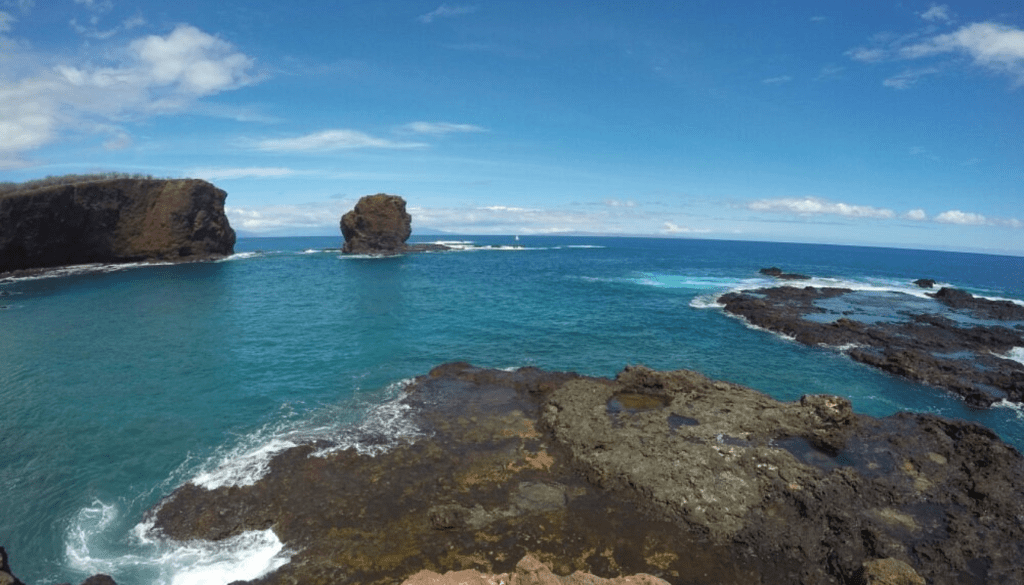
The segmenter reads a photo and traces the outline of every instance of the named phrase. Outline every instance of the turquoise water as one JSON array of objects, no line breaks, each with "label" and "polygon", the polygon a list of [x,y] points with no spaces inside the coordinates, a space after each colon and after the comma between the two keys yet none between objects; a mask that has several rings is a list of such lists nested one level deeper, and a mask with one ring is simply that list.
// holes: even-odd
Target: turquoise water
[{"label": "turquoise water", "polygon": [[271,533],[255,533],[218,547],[167,543],[147,532],[142,513],[188,479],[210,485],[251,482],[268,453],[309,437],[328,437],[369,450],[415,432],[404,419],[399,397],[402,382],[448,360],[501,368],[533,366],[611,377],[626,364],[694,369],[790,400],[810,392],[849,396],[858,411],[881,416],[906,408],[979,421],[1024,450],[1024,415],[1015,408],[976,411],[943,392],[880,374],[827,349],[806,347],[748,327],[715,307],[714,297],[733,288],[770,285],[756,270],[770,265],[823,278],[814,282],[920,293],[909,283],[922,276],[992,297],[1024,300],[1024,260],[1015,257],[850,247],[668,239],[522,237],[465,237],[465,250],[387,258],[340,257],[338,238],[242,239],[233,258],[214,263],[85,270],[57,277],[0,281],[0,359],[0,397],[4,421],[0,436],[0,544],[10,552],[17,575],[29,583],[78,582],[93,572],[111,573],[121,585],[215,583],[253,576],[288,559]]}]

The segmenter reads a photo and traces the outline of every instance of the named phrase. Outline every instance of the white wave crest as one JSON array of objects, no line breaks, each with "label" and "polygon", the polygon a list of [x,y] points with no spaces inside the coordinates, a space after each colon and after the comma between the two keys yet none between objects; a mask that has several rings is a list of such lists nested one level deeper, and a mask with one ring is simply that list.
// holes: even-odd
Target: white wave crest
[{"label": "white wave crest", "polygon": [[[323,441],[325,445],[317,449],[312,455],[319,456],[352,448],[365,455],[374,456],[392,449],[400,443],[421,436],[421,432],[408,416],[411,409],[400,392],[414,380],[410,378],[389,385],[383,392],[392,399],[369,407],[351,404],[325,408],[312,417],[301,421],[284,421],[269,425],[241,439],[236,445],[210,457],[189,480],[193,484],[211,490],[226,486],[241,486],[252,485],[265,475],[274,456],[298,445]],[[354,414],[361,414],[358,422],[351,421]],[[358,413],[364,407],[366,412]]]},{"label": "white wave crest", "polygon": [[1015,347],[1005,354],[994,354],[998,357],[1018,362],[1019,363],[1024,364],[1024,347]]},{"label": "white wave crest", "polygon": [[1002,408],[1011,410],[1016,416],[1018,420],[1024,420],[1024,406],[1020,403],[1008,401],[1005,398],[992,404],[992,407],[997,408]]},{"label": "white wave crest", "polygon": [[151,522],[138,524],[130,532],[126,541],[117,535],[118,506],[97,501],[80,511],[67,532],[65,547],[68,566],[86,575],[101,573],[111,575],[119,582],[135,580],[161,585],[222,585],[238,580],[256,579],[290,562],[291,554],[271,529],[245,532],[234,537],[219,541],[176,541],[157,537]]}]

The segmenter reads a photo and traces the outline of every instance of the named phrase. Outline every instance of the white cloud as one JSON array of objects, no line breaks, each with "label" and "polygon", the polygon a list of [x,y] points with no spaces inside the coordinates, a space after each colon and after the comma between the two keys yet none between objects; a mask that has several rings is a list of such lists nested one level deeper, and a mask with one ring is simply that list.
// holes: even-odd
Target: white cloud
[{"label": "white cloud", "polygon": [[900,51],[900,56],[909,59],[921,58],[939,54],[957,52],[965,53],[973,58],[975,64],[995,71],[1008,74],[1015,79],[1015,85],[1024,84],[1024,30],[991,22],[969,24],[954,32],[936,36],[924,42],[903,47]]},{"label": "white cloud", "polygon": [[0,10],[0,32],[9,32],[12,28],[12,23],[17,20],[14,16],[9,13]]},{"label": "white cloud", "polygon": [[904,216],[907,219],[915,221],[923,221],[927,220],[927,215],[923,209],[914,209],[907,212]]},{"label": "white cloud", "polygon": [[934,22],[932,21],[952,22],[952,16],[948,5],[937,5],[933,4],[928,10],[920,14],[921,18],[927,21]]},{"label": "white cloud", "polygon": [[887,51],[880,48],[862,48],[852,49],[846,52],[846,55],[855,60],[865,62],[877,62],[885,60],[887,57]]},{"label": "white cloud", "polygon": [[359,131],[347,129],[333,129],[313,133],[293,138],[267,139],[258,141],[255,145],[256,150],[280,152],[315,151],[366,148],[417,148],[427,146],[422,143],[400,142],[374,137]]},{"label": "white cloud", "polygon": [[987,217],[979,214],[964,212],[957,210],[951,210],[939,214],[934,219],[935,222],[944,223],[966,225],[984,225],[988,223]]},{"label": "white cloud", "polygon": [[147,67],[150,80],[157,85],[175,85],[183,91],[197,95],[207,95],[242,86],[253,80],[246,72],[254,65],[252,59],[234,49],[229,43],[187,25],[179,25],[168,37],[150,36],[132,42],[130,48]]},{"label": "white cloud", "polygon": [[229,179],[254,178],[271,178],[291,176],[297,172],[289,168],[277,167],[245,167],[243,168],[200,168],[187,171],[186,175],[211,181]]},{"label": "white cloud", "polygon": [[637,206],[636,202],[631,200],[621,201],[612,199],[608,199],[603,202],[605,206],[616,208],[618,207],[627,208],[633,208]]},{"label": "white cloud", "polygon": [[0,80],[0,133],[4,138],[0,143],[0,158],[19,159],[20,153],[38,148],[59,139],[63,129],[90,134],[112,134],[108,145],[124,145],[129,137],[121,125],[126,120],[155,114],[185,111],[194,105],[198,98],[237,88],[255,81],[248,73],[254,61],[235,49],[230,44],[191,26],[182,24],[165,37],[149,36],[132,41],[124,50],[111,53],[123,55],[120,61],[104,67],[63,63],[42,71],[38,69],[19,80]]},{"label": "white cloud", "polygon": [[225,212],[233,228],[256,233],[318,228],[323,229],[324,233],[340,233],[338,223],[342,214],[351,208],[352,203],[338,200],[303,204],[275,205],[255,208],[245,207],[225,206]]},{"label": "white cloud", "polygon": [[486,128],[470,124],[465,124],[441,122],[425,122],[420,121],[407,124],[403,128],[404,130],[415,133],[435,135],[440,135],[454,133],[466,133],[485,132]]},{"label": "white cloud", "polygon": [[417,17],[420,22],[429,24],[438,18],[446,18],[469,14],[477,11],[479,9],[475,6],[450,6],[442,3],[439,7],[432,11]]},{"label": "white cloud", "polygon": [[693,233],[710,233],[711,229],[698,229],[680,226],[672,222],[665,221],[661,232],[670,234]]},{"label": "white cloud", "polygon": [[896,215],[892,210],[867,206],[852,205],[839,202],[835,202],[813,197],[798,198],[763,199],[748,203],[747,208],[756,211],[791,213],[802,215],[838,215],[847,217],[866,218],[880,218],[885,219],[892,218]]},{"label": "white cloud", "polygon": [[924,76],[933,74],[938,72],[938,68],[923,68],[925,69],[906,70],[899,74],[890,77],[882,81],[883,86],[901,90],[909,88],[917,83]]},{"label": "white cloud", "polygon": [[779,76],[763,79],[762,83],[771,85],[776,84],[780,84],[792,81],[792,77],[788,75]]}]

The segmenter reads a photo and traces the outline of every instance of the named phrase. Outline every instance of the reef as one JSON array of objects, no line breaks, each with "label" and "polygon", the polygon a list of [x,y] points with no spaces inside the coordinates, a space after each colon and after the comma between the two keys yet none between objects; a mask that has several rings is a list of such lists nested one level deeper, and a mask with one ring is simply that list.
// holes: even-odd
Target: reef
[{"label": "reef", "polygon": [[446,246],[427,244],[405,244],[411,234],[412,217],[406,210],[406,201],[400,196],[379,193],[362,197],[352,210],[343,215],[340,222],[340,228],[345,241],[341,252],[348,254],[375,255],[393,255],[412,252],[448,250]]},{"label": "reef", "polygon": [[949,288],[926,294],[931,300],[900,293],[867,292],[841,288],[784,286],[724,294],[718,300],[727,313],[741,317],[749,323],[792,338],[805,345],[841,348],[852,359],[905,378],[954,392],[973,406],[987,407],[1002,400],[1024,403],[1024,364],[1004,356],[1016,348],[1024,347],[1024,307],[1013,302],[978,298],[965,291]]},{"label": "reef", "polygon": [[119,178],[106,180],[87,180],[65,184],[47,184],[0,193],[0,273],[92,263],[121,263],[147,261],[189,261],[214,259],[232,254],[236,238],[224,212],[226,193],[206,181],[192,179],[168,180]]},{"label": "reef", "polygon": [[287,564],[250,584],[396,583],[423,570],[439,573],[471,570],[490,575],[512,574],[527,554],[559,576],[581,571],[602,577],[644,574],[674,583],[726,585],[896,583],[1024,583],[1024,458],[981,425],[906,412],[880,419],[854,413],[847,399],[809,394],[795,402],[780,402],[754,390],[687,371],[659,372],[641,366],[627,367],[614,380],[527,368],[512,371],[481,369],[460,362],[441,366],[413,381],[402,398],[419,435],[373,457],[350,449],[334,451],[326,439],[292,448],[273,456],[264,476],[251,485],[206,488],[186,483],[153,508],[148,517],[165,538],[220,540],[248,531],[271,529],[293,554]]}]

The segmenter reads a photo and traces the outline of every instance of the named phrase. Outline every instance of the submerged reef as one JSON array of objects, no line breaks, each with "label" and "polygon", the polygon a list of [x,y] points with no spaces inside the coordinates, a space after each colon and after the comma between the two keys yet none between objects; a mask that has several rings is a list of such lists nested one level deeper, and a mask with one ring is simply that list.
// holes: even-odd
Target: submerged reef
[{"label": "submerged reef", "polygon": [[1012,302],[979,298],[959,289],[943,288],[934,293],[924,293],[934,301],[900,293],[863,292],[844,288],[782,286],[726,294],[717,299],[727,313],[741,317],[753,325],[788,336],[803,344],[842,348],[852,359],[905,378],[955,392],[972,406],[987,407],[1002,400],[1024,403],[1024,364],[1006,357],[1013,350],[1024,346],[1024,306]]},{"label": "submerged reef", "polygon": [[93,263],[120,263],[146,261],[187,261],[219,258],[233,253],[236,236],[224,212],[225,192],[203,180],[119,178],[94,180],[84,177],[72,182],[40,182],[0,193],[0,273]]},{"label": "submerged reef", "polygon": [[810,394],[795,402],[781,402],[746,387],[710,379],[691,371],[660,372],[640,366],[626,368],[613,380],[535,369],[493,370],[457,363],[438,367],[410,384],[403,399],[419,435],[373,457],[352,449],[332,451],[324,440],[282,451],[270,461],[265,475],[250,485],[208,489],[190,483],[178,488],[147,514],[160,534],[176,540],[221,540],[252,530],[271,529],[292,553],[289,563],[250,584],[398,583],[424,569],[437,573],[472,570],[489,575],[512,574],[527,554],[559,576],[581,571],[606,578],[643,573],[674,583],[729,585],[893,583],[1024,583],[1024,458],[985,427],[930,415],[902,413],[880,419],[854,413],[847,399]]}]

